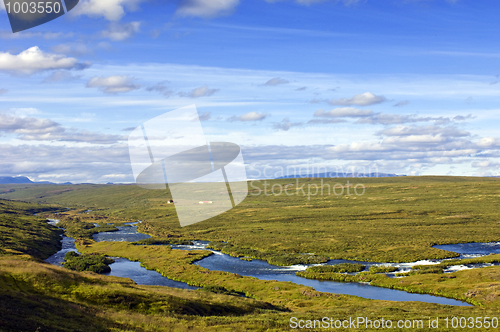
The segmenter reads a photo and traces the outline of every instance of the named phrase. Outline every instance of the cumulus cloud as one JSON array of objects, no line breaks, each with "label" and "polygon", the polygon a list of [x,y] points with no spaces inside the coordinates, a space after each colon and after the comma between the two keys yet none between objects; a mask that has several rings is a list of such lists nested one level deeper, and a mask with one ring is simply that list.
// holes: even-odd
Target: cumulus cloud
[{"label": "cumulus cloud", "polygon": [[92,17],[103,17],[110,21],[116,21],[121,19],[125,14],[127,9],[129,11],[134,11],[138,9],[140,3],[146,1],[144,0],[82,0],[69,14],[75,16],[82,15],[86,15]]},{"label": "cumulus cloud", "polygon": [[23,135],[25,137],[30,137],[34,135],[43,135],[53,133],[60,133],[64,131],[59,124],[53,121],[46,119],[42,119],[30,117],[24,117],[14,116],[6,114],[0,114],[0,131],[10,133],[15,133]]},{"label": "cumulus cloud", "polygon": [[206,86],[201,86],[203,87],[196,88],[189,92],[190,93],[185,93],[183,92],[179,93],[180,96],[185,97],[196,98],[210,96],[214,94],[219,91],[221,90],[217,89],[211,89]]},{"label": "cumulus cloud", "polygon": [[113,22],[108,25],[107,29],[101,32],[101,36],[109,39],[113,41],[120,41],[125,40],[131,37],[135,36],[136,33],[139,32],[140,24],[142,23],[135,21],[137,22],[133,22],[122,24],[117,22]]},{"label": "cumulus cloud", "polygon": [[103,93],[109,94],[124,93],[139,89],[141,85],[138,85],[133,82],[133,78],[127,76],[123,76],[115,75],[116,76],[102,77],[92,77],[86,84],[87,88],[99,88]]},{"label": "cumulus cloud", "polygon": [[3,95],[7,93],[9,91],[6,89],[0,89],[0,95]]},{"label": "cumulus cloud", "polygon": [[351,107],[345,107],[343,108],[336,108],[329,111],[319,110],[314,113],[315,118],[316,117],[327,117],[331,118],[340,117],[366,117],[374,114],[373,111],[368,109],[364,110]]},{"label": "cumulus cloud", "polygon": [[43,119],[32,117],[19,116],[0,113],[0,132],[12,134],[17,134],[21,140],[43,140],[56,141],[79,142],[83,142],[97,144],[113,144],[126,138],[118,135],[100,134],[87,131],[69,130],[63,127],[58,123],[48,119]]},{"label": "cumulus cloud", "polygon": [[178,8],[176,12],[178,16],[187,16],[207,18],[226,15],[231,14],[239,3],[239,0],[181,0]]},{"label": "cumulus cloud", "polygon": [[211,112],[204,112],[203,114],[199,116],[199,120],[202,121],[209,121],[207,120],[211,119]]},{"label": "cumulus cloud", "polygon": [[367,106],[381,103],[387,100],[385,97],[375,95],[369,92],[364,93],[355,95],[351,98],[347,98],[333,99],[327,102],[332,105],[347,106],[353,105],[358,106]]},{"label": "cumulus cloud", "polygon": [[167,97],[170,97],[173,93],[174,92],[165,85],[165,84],[170,83],[167,81],[163,81],[151,86],[147,87],[146,90],[150,92],[156,92],[161,94]]},{"label": "cumulus cloud", "polygon": [[280,77],[276,77],[269,80],[265,83],[262,85],[267,86],[275,86],[279,85],[288,84],[289,82],[289,81]]},{"label": "cumulus cloud", "polygon": [[12,74],[21,75],[31,75],[35,73],[48,70],[67,69],[76,69],[80,70],[89,67],[90,63],[79,63],[78,59],[55,54],[45,53],[36,46],[34,46],[16,55],[8,53],[0,52],[0,71],[4,71]]},{"label": "cumulus cloud", "polygon": [[294,127],[298,126],[302,126],[304,124],[301,122],[290,122],[289,118],[284,118],[281,122],[273,124],[273,128],[278,130],[287,131],[291,128]]},{"label": "cumulus cloud", "polygon": [[254,112],[251,112],[247,113],[238,117],[237,116],[233,116],[227,120],[232,122],[235,121],[240,121],[244,122],[253,121],[259,121],[264,120],[267,116],[267,114],[263,113]]},{"label": "cumulus cloud", "polygon": [[478,146],[482,148],[488,148],[486,149],[496,148],[500,148],[500,138],[492,137],[484,137],[483,139],[482,137],[478,143]]}]

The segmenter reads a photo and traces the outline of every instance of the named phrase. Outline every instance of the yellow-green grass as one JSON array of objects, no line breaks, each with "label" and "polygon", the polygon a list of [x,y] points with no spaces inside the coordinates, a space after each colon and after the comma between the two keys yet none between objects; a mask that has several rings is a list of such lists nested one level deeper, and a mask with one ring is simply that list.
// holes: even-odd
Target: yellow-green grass
[{"label": "yellow-green grass", "polygon": [[[484,307],[456,307],[418,302],[373,301],[353,296],[319,293],[308,287],[273,281],[263,281],[222,272],[208,271],[191,263],[209,254],[205,251],[187,251],[172,250],[166,246],[148,246],[105,242],[95,243],[87,239],[78,240],[78,248],[85,252],[99,252],[141,261],[143,265],[176,279],[203,286],[221,287],[231,291],[243,292],[255,298],[246,298],[196,291],[174,289],[166,287],[140,286],[127,279],[103,276],[88,272],[79,273],[37,261],[57,250],[44,242],[44,234],[54,234],[48,237],[52,240],[59,238],[59,231],[42,219],[31,215],[33,211],[31,205],[18,202],[9,202],[17,207],[8,209],[7,226],[16,230],[16,241],[2,241],[2,249],[9,251],[16,250],[18,255],[0,257],[0,330],[5,331],[179,331],[280,331],[289,330],[290,318],[309,319],[321,319],[326,316],[341,320],[361,316],[371,319],[417,319],[427,321],[428,317],[480,316],[499,317],[498,307],[485,303]],[[35,251],[33,256],[27,251],[11,249],[23,242],[26,238],[33,242],[33,246],[44,250]],[[52,207],[35,205],[40,210]],[[436,331],[446,330],[442,327]]]},{"label": "yellow-green grass", "polygon": [[[137,285],[129,279],[100,276],[90,272],[80,273],[47,264],[8,258],[0,258],[0,327],[1,331],[88,331],[107,331],[111,330],[124,331],[186,331],[191,325],[197,332],[205,329],[204,325],[208,325],[206,330],[217,331],[217,326],[210,326],[218,321],[217,317],[228,325],[236,326],[239,320],[232,321],[231,317],[276,313],[282,312],[270,304],[261,301],[233,296],[228,296],[198,291],[181,290],[167,287],[143,286]],[[201,317],[214,317],[211,322]]]},{"label": "yellow-green grass", "polygon": [[[140,231],[161,238],[197,239],[229,242],[235,255],[247,256],[247,252],[257,253],[251,257],[269,260],[288,262],[286,257],[307,253],[339,259],[386,262],[400,262],[453,257],[457,254],[433,248],[435,244],[500,241],[500,209],[496,208],[500,200],[500,179],[493,178],[451,177],[398,177],[392,178],[319,179],[296,179],[257,181],[249,184],[250,193],[246,199],[234,209],[205,221],[181,228],[173,204],[166,204],[171,197],[168,190],[146,190],[133,185],[12,186],[2,186],[4,192],[0,197],[50,203],[94,210],[94,214],[128,220],[144,220],[139,226]],[[331,188],[337,183],[345,185],[349,181],[351,185],[362,184],[366,187],[364,195],[358,196],[344,188],[344,195],[327,194],[328,184]],[[323,185],[323,195],[307,196],[307,188]],[[273,195],[272,190],[279,192],[279,188],[295,195]],[[302,196],[301,187],[305,190],[306,196]],[[263,191],[267,182],[267,192]]]},{"label": "yellow-green grass", "polygon": [[[313,291],[304,293],[307,299],[297,311],[290,312],[282,311],[266,302],[253,299],[196,291],[183,290],[157,286],[139,286],[128,279],[102,276],[87,272],[81,273],[46,264],[9,258],[0,258],[0,330],[7,331],[118,331],[288,331],[291,317],[311,320],[326,317],[342,320],[360,316],[373,320],[383,318],[395,322],[400,319],[417,319],[427,322],[429,317],[440,317],[441,321],[446,317],[460,316],[471,317],[499,317],[498,308],[480,307],[456,307],[418,302],[373,301],[351,296],[321,295]],[[324,306],[311,307],[306,304],[316,301],[322,302]],[[436,331],[446,331],[442,324]],[[347,331],[353,329],[332,329],[338,331]],[[394,331],[405,331],[394,327]]]}]

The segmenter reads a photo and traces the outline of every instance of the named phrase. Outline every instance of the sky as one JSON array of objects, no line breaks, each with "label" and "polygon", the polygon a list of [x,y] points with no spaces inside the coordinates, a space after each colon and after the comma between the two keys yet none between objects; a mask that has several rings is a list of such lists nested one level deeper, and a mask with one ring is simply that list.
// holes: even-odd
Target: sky
[{"label": "sky", "polygon": [[4,5],[0,3],[0,176],[28,176],[31,180],[59,182],[129,183],[134,181],[127,144],[128,135],[144,122],[177,108],[196,105],[207,142],[232,142],[241,146],[249,179],[326,171],[391,173],[405,175],[500,176],[500,85],[499,2],[494,0],[323,0],[81,0],[72,11],[48,23],[13,34]]}]

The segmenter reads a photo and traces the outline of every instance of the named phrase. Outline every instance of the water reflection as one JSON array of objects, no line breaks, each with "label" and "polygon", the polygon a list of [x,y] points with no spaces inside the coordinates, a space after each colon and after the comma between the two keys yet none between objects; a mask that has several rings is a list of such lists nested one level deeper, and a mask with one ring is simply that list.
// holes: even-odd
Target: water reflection
[{"label": "water reflection", "polygon": [[163,276],[158,272],[146,269],[140,265],[140,262],[134,262],[124,258],[112,258],[116,261],[110,265],[111,272],[104,275],[130,278],[139,285],[148,285],[165,286],[184,289],[198,289],[199,287],[191,286],[183,282],[171,280]]}]

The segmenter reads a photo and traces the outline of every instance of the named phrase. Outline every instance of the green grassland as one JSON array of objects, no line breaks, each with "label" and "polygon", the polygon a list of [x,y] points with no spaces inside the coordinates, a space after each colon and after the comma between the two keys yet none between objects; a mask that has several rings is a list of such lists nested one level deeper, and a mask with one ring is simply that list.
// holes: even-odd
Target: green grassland
[{"label": "green grassland", "polygon": [[[433,248],[435,244],[500,241],[500,179],[493,178],[451,177],[398,177],[393,178],[319,179],[298,179],[259,181],[251,182],[249,196],[234,209],[208,220],[183,228],[179,226],[174,206],[166,203],[170,196],[168,190],[146,190],[133,185],[97,185],[37,186],[14,185],[0,187],[0,198],[17,199],[43,203],[55,203],[73,208],[92,209],[91,215],[120,218],[124,221],[144,220],[138,230],[160,238],[173,238],[185,240],[201,239],[212,241],[226,242],[230,247],[224,251],[237,256],[248,256],[286,265],[301,262],[304,253],[313,254],[318,260],[324,258],[387,262],[405,262],[427,259],[453,257],[457,254]],[[345,187],[343,195],[328,194],[328,185],[331,190],[336,183],[347,185],[347,180],[351,184],[349,196]],[[307,196],[307,188],[321,185],[321,180],[323,184],[323,195]],[[364,195],[356,196],[352,187],[362,183],[366,189]],[[272,195],[285,190],[291,195]],[[304,189],[306,196],[301,195]]]},{"label": "green grassland", "polygon": [[[284,264],[301,261],[303,256],[395,262],[457,256],[431,247],[435,244],[500,241],[499,180],[487,178],[405,177],[381,179],[349,179],[351,184],[363,183],[367,189],[364,195],[331,195],[303,196],[271,195],[271,186],[284,188],[296,180],[268,180],[268,191],[263,193],[265,182],[253,182],[248,198],[234,209],[204,222],[182,228],[178,224],[174,206],[166,203],[170,192],[143,189],[130,185],[12,185],[0,187],[0,198],[26,201],[31,203],[0,200],[0,227],[5,227],[0,235],[0,330],[11,331],[212,331],[289,331],[290,318],[317,319],[332,317],[339,319],[362,316],[372,319],[427,319],[431,317],[500,317],[500,266],[446,273],[434,272],[390,279],[380,270],[353,275],[318,269],[301,272],[305,277],[343,281],[368,282],[377,286],[450,297],[470,302],[474,307],[458,307],[418,302],[373,301],[353,296],[315,292],[312,288],[286,282],[266,281],[218,271],[210,271],[191,263],[211,254],[206,251],[182,251],[149,244],[209,239],[234,256],[262,258]],[[103,276],[90,272],[76,272],[39,261],[57,250],[60,230],[47,224],[42,217],[58,218],[76,238],[79,252],[129,258],[172,279],[205,288],[193,291],[151,286],[140,286],[127,279]],[[140,244],[95,242],[90,239],[93,233],[136,220],[143,220],[138,229],[155,237]],[[472,259],[466,262],[498,262],[498,254]],[[321,180],[299,179],[299,186],[319,185]],[[346,183],[347,179],[323,180],[325,184]],[[445,261],[440,268],[457,262]],[[296,185],[286,187],[290,192]],[[94,222],[104,227],[93,227]],[[348,265],[346,271],[355,267]]]}]

